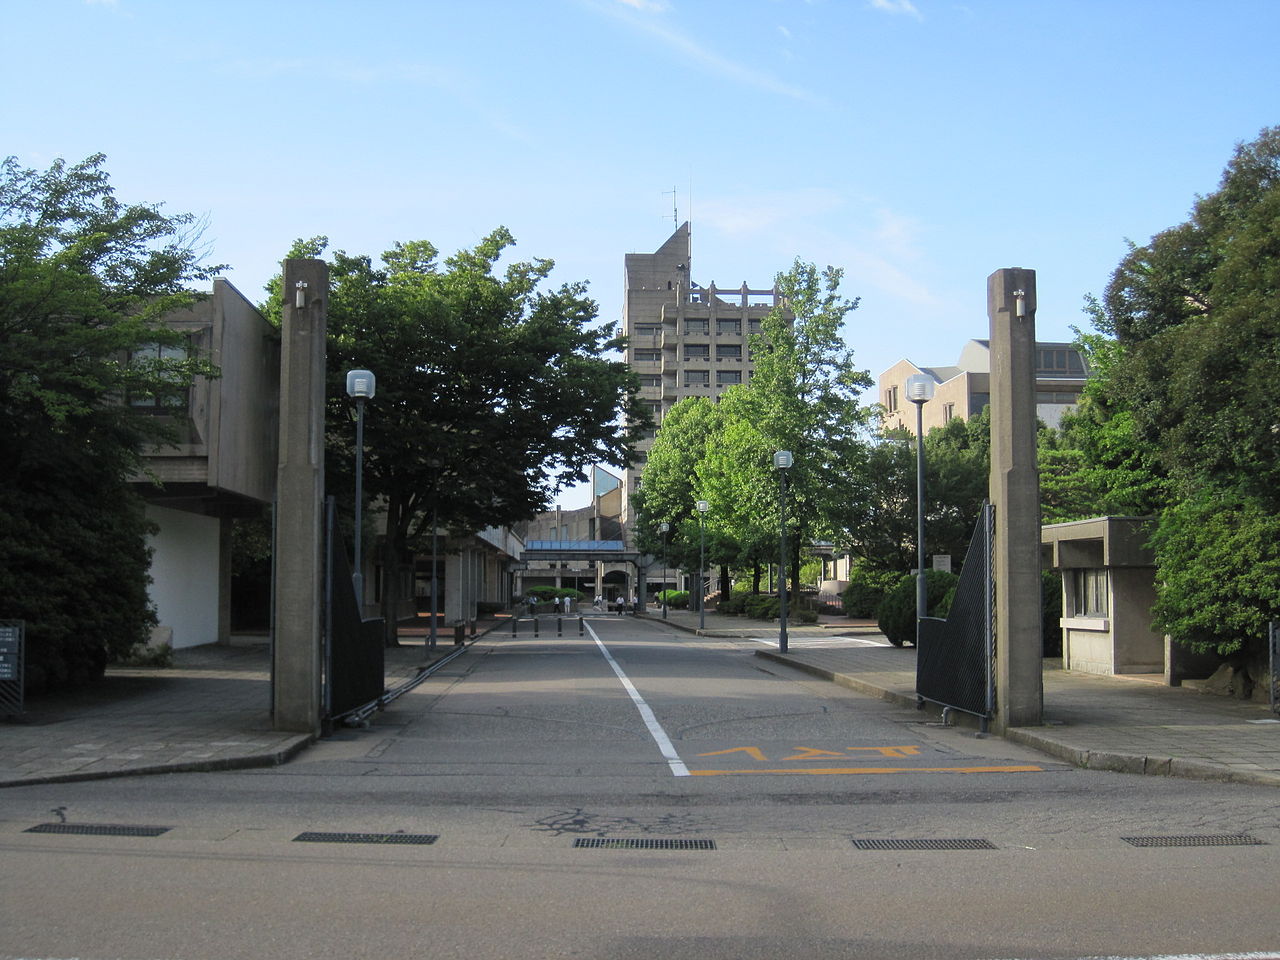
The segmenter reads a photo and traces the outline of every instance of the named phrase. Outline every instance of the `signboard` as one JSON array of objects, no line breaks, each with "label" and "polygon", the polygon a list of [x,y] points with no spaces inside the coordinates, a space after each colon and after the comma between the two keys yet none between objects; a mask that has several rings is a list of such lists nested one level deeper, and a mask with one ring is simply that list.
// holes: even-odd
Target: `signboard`
[{"label": "signboard", "polygon": [[0,620],[0,715],[15,715],[23,712],[23,698],[24,644],[25,622]]},{"label": "signboard", "polygon": [[951,555],[934,555],[932,558],[932,569],[948,572],[952,572]]}]

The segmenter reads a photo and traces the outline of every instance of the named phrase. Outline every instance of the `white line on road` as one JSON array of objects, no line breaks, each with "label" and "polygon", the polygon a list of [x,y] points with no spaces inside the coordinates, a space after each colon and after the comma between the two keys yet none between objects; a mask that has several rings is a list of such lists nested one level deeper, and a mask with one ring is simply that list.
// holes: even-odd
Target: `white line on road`
[{"label": "white line on road", "polygon": [[603,655],[636,705],[645,724],[675,776],[690,776],[688,768],[678,755],[672,743],[650,708],[590,625],[584,621],[585,628],[590,634]]}]

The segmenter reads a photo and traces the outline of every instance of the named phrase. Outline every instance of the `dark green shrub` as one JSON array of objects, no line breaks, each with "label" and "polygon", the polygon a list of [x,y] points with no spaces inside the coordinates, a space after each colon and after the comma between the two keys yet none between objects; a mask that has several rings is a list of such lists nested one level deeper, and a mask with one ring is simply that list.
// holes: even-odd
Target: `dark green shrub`
[{"label": "dark green shrub", "polygon": [[746,601],[750,594],[736,594],[719,603],[717,608],[717,612],[728,615],[741,615],[745,610]]},{"label": "dark green shrub", "polygon": [[749,617],[756,619],[769,620],[778,618],[780,609],[780,599],[776,596],[765,594],[749,595],[744,606],[744,613]]},{"label": "dark green shrub", "polygon": [[1052,570],[1046,570],[1041,573],[1042,587],[1042,605],[1043,657],[1054,658],[1062,656],[1062,639],[1063,633],[1060,621],[1062,614],[1062,575]]},{"label": "dark green shrub", "polygon": [[689,593],[686,591],[664,590],[658,594],[658,601],[660,604],[665,603],[670,609],[687,609],[689,605]]},{"label": "dark green shrub", "polygon": [[815,610],[805,608],[798,611],[795,615],[795,619],[800,623],[809,624],[817,623],[819,618],[819,613]]},{"label": "dark green shrub", "polygon": [[875,616],[877,608],[888,592],[898,581],[902,575],[901,571],[858,565],[851,572],[849,585],[841,595],[843,609],[846,616],[853,618],[871,618]]},{"label": "dark green shrub", "polygon": [[[875,615],[880,629],[892,645],[901,646],[907,642],[914,643],[916,634],[916,575],[903,573],[900,580],[885,597]],[[947,595],[958,581],[958,576],[945,571],[926,570],[926,608],[930,616],[942,616]]]}]

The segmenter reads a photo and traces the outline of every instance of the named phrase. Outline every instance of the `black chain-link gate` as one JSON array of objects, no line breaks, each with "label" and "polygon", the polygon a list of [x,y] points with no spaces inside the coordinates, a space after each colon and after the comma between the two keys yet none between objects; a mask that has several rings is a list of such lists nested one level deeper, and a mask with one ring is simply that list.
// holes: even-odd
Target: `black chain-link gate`
[{"label": "black chain-link gate", "polygon": [[993,712],[994,600],[993,552],[994,540],[994,507],[987,503],[982,510],[965,558],[953,602],[946,618],[922,618],[919,622],[917,662],[917,696],[922,700],[978,716],[984,729]]},{"label": "black chain-link gate", "polygon": [[352,574],[344,540],[337,528],[333,498],[328,498],[326,512],[325,651],[324,688],[326,721],[333,722],[382,696],[385,684],[385,671],[382,618],[363,620],[352,581]]}]

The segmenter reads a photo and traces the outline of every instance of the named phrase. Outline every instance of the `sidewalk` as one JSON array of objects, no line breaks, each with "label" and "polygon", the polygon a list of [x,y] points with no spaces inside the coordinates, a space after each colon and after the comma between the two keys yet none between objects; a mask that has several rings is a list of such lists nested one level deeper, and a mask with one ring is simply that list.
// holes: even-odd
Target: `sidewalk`
[{"label": "sidewalk", "polygon": [[[29,700],[24,722],[0,723],[0,787],[162,772],[207,771],[284,764],[311,742],[310,736],[273,731],[270,718],[270,671],[267,645],[215,646],[177,650],[172,668],[112,668],[100,682],[87,689]],[[1007,738],[1082,767],[1280,786],[1280,719],[1263,707],[1135,679],[1090,676],[1046,668],[1044,675],[1046,726],[1014,729]],[[699,630],[697,613],[671,610],[665,623],[672,629],[759,642],[757,655],[787,664],[862,692],[915,709],[915,649],[873,645],[821,645],[835,637],[879,638],[875,626],[864,621],[827,621],[817,626],[789,626],[790,650],[786,656],[776,653],[776,642],[778,625],[707,613],[705,630]],[[453,652],[452,640],[442,637],[435,653],[427,652],[416,629],[401,630],[407,644],[386,650],[387,687],[413,678],[427,661]],[[506,619],[480,626],[494,632],[495,642],[509,636]],[[664,622],[652,608],[646,618],[657,626]]]},{"label": "sidewalk", "polygon": [[[213,645],[175,650],[173,667],[110,667],[102,680],[87,687],[28,699],[24,716],[15,722],[0,721],[0,787],[156,773],[226,770],[277,765],[288,761],[312,742],[311,735],[274,731],[271,719],[270,653],[264,636],[262,642],[224,646]],[[390,688],[415,677],[423,666],[454,651],[452,636],[441,633],[435,652],[425,648],[426,627],[401,627],[402,646],[385,650],[386,686]]]},{"label": "sidewalk", "polygon": [[[1043,675],[1045,725],[1011,729],[1005,738],[1042,751],[1077,766],[1116,771],[1280,786],[1280,718],[1263,705],[1209,695],[1148,680],[1077,673],[1046,667]],[[869,622],[828,619],[816,626],[788,626],[789,650],[786,656],[762,645],[756,655],[784,663],[872,696],[915,708],[916,655],[914,647],[868,646],[814,646],[815,642],[837,637],[880,638],[877,628]],[[707,636],[778,640],[778,625],[707,613],[703,630],[696,612],[668,610],[668,625]]]}]

